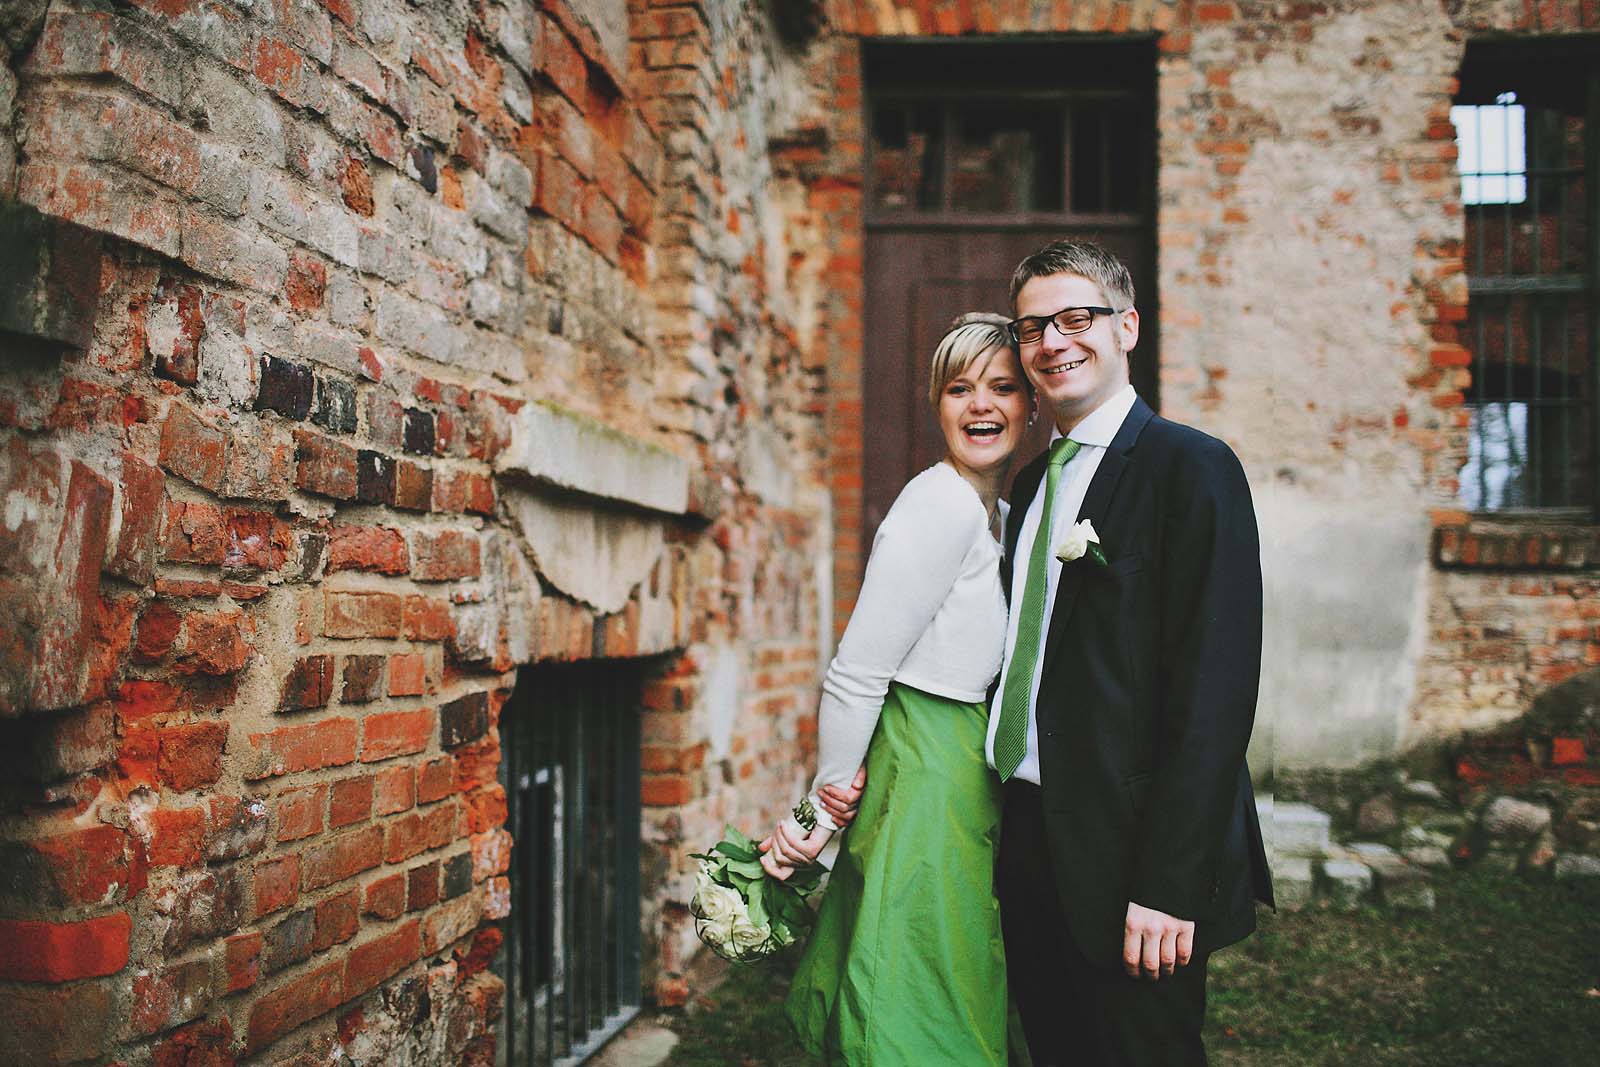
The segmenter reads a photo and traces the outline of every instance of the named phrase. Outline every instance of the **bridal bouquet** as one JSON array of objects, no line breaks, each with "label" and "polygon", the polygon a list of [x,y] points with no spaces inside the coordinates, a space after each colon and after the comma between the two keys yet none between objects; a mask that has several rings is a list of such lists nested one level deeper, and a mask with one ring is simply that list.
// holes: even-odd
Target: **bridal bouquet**
[{"label": "bridal bouquet", "polygon": [[824,869],[815,865],[798,869],[784,882],[770,877],[761,869],[757,844],[729,825],[725,838],[705,854],[692,854],[701,861],[696,877],[696,891],[690,905],[699,938],[722,958],[735,962],[750,962],[794,945],[812,925],[815,916],[805,900],[817,889]]}]

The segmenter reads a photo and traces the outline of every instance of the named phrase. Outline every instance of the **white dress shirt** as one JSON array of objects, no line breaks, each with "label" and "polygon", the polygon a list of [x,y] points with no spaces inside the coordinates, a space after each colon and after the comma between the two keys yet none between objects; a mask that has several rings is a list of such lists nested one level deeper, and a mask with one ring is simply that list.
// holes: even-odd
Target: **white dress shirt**
[{"label": "white dress shirt", "polygon": [[[1057,485],[1053,509],[1050,545],[1058,545],[1079,518],[1079,512],[1088,489],[1104,455],[1138,397],[1129,383],[1080,421],[1067,436],[1081,445],[1078,451],[1065,465]],[[1007,677],[1016,649],[1018,622],[1026,586],[1034,539],[1040,523],[1045,493],[1043,479],[1024,516],[1015,550],[1003,669],[990,712],[985,748],[988,765],[994,767],[994,741]],[[1046,556],[1047,576],[1044,605],[1044,619],[1039,632],[1040,647],[1029,694],[1025,753],[1013,776],[1039,785],[1041,781],[1038,747],[1036,705],[1043,665],[1042,651],[1050,626],[1062,565],[1053,550]],[[1058,430],[1052,434],[1051,444],[1062,436]]]},{"label": "white dress shirt", "polygon": [[827,784],[848,785],[863,763],[891,680],[960,702],[982,702],[1000,666],[1007,612],[999,574],[1000,546],[991,532],[989,518],[978,492],[950,465],[941,461],[909,480],[878,528],[855,607],[824,680],[819,710],[818,769],[811,794],[820,827],[836,828],[815,793]]}]

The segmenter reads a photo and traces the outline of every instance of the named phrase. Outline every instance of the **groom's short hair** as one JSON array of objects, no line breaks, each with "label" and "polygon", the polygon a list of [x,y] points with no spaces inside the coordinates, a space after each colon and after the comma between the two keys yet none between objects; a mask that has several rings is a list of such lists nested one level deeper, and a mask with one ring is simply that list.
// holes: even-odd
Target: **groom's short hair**
[{"label": "groom's short hair", "polygon": [[1086,278],[1097,285],[1108,305],[1120,312],[1134,305],[1135,289],[1129,270],[1116,256],[1098,244],[1086,241],[1058,240],[1047,245],[1027,257],[1017,266],[1011,278],[1010,293],[1013,310],[1020,290],[1030,279],[1060,274],[1071,274]]}]

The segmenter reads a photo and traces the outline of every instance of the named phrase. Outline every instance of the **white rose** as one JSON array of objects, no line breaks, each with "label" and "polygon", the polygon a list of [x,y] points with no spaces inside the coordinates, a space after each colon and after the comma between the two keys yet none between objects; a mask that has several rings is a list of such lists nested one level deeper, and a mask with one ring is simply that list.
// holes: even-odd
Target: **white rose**
[{"label": "white rose", "polygon": [[700,927],[699,932],[702,939],[711,946],[720,948],[727,944],[732,934],[732,923],[730,919],[720,922],[707,922]]},{"label": "white rose", "polygon": [[697,874],[696,904],[701,917],[714,924],[730,922],[740,909],[742,901],[738,893],[734,890],[716,883],[703,871]]},{"label": "white rose", "polygon": [[740,916],[734,920],[731,933],[733,946],[741,950],[751,950],[763,946],[771,937],[770,927],[765,924],[757,926],[746,916]]},{"label": "white rose", "polygon": [[1056,557],[1063,562],[1071,562],[1083,556],[1087,552],[1090,542],[1098,544],[1100,539],[1094,529],[1090,520],[1083,519],[1071,527],[1056,548],[1055,553]]}]

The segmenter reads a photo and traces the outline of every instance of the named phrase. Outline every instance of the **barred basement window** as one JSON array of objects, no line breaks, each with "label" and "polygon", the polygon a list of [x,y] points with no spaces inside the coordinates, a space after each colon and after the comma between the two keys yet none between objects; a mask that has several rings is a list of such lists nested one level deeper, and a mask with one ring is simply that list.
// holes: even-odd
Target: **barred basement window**
[{"label": "barred basement window", "polygon": [[1469,424],[1468,456],[1458,472],[1458,499],[1465,508],[1481,512],[1568,512],[1572,518],[1595,516],[1600,503],[1600,393],[1596,385],[1600,359],[1593,319],[1597,302],[1596,199],[1600,184],[1595,182],[1600,80],[1593,41],[1469,43],[1452,120],[1456,126],[1465,220],[1469,300],[1463,342],[1472,353],[1472,382],[1466,396]]},{"label": "barred basement window", "polygon": [[524,667],[500,719],[502,783],[507,791],[512,836],[511,911],[497,969],[507,986],[498,1062],[505,1067],[552,1067],[582,1063],[637,1014],[641,1002],[639,868],[640,842],[639,669],[626,663],[612,662]]}]

